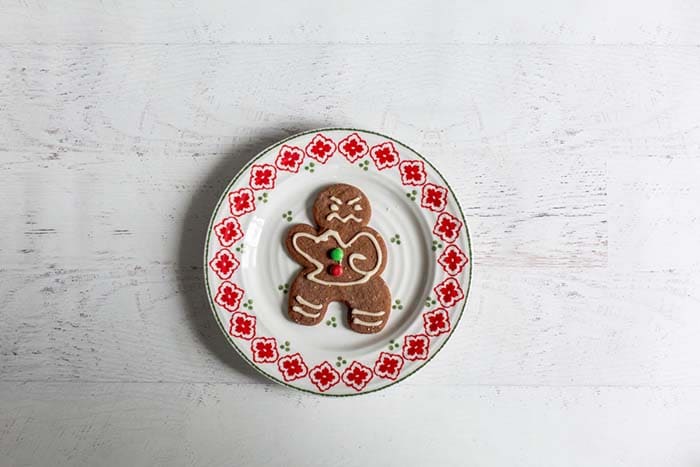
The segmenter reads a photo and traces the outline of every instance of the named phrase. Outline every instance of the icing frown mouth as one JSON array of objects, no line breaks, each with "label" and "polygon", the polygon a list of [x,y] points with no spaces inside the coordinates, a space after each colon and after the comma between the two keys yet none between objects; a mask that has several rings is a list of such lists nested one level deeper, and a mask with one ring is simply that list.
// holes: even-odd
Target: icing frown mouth
[{"label": "icing frown mouth", "polygon": [[334,219],[337,219],[343,223],[347,223],[350,219],[356,222],[362,222],[362,219],[361,219],[357,217],[353,214],[348,214],[348,215],[344,217],[340,216],[337,212],[331,212],[326,218],[327,221],[330,221]]}]

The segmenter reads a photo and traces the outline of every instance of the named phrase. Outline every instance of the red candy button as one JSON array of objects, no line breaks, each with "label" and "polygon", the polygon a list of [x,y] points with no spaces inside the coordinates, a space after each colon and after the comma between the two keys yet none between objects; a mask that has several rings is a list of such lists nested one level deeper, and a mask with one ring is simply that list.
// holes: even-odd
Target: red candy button
[{"label": "red candy button", "polygon": [[338,264],[334,264],[336,265],[331,265],[329,268],[329,273],[333,276],[339,276],[343,274],[343,267]]}]

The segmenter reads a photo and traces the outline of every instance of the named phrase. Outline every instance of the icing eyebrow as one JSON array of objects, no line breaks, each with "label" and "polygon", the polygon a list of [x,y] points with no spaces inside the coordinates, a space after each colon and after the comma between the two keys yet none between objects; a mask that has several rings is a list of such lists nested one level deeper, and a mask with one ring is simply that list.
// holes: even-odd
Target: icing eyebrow
[{"label": "icing eyebrow", "polygon": [[341,205],[343,204],[342,200],[341,200],[334,196],[330,196],[330,199],[335,202]]},{"label": "icing eyebrow", "polygon": [[336,204],[331,204],[330,207],[331,211],[337,211],[339,210],[339,206],[335,205]]},{"label": "icing eyebrow", "polygon": [[355,211],[360,211],[362,210],[362,206],[360,205],[355,205],[354,208]]},{"label": "icing eyebrow", "polygon": [[352,205],[360,200],[362,198],[359,196],[357,197],[352,199],[348,201],[347,205]]}]

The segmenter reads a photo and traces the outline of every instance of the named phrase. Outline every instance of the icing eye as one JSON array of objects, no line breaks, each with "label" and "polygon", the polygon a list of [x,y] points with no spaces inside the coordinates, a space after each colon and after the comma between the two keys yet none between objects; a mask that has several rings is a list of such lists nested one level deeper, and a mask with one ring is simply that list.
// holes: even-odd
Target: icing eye
[{"label": "icing eye", "polygon": [[362,209],[361,205],[357,204],[356,206],[355,204],[353,209],[356,211],[361,211]]},{"label": "icing eye", "polygon": [[339,210],[339,207],[337,205],[333,204],[331,204],[330,207],[331,211],[335,211],[334,212]]}]

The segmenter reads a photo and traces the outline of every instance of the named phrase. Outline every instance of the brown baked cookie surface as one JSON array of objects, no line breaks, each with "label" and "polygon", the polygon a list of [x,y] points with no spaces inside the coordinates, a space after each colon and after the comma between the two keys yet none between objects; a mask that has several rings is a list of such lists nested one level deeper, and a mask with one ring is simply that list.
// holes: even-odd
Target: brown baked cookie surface
[{"label": "brown baked cookie surface", "polygon": [[290,318],[299,324],[314,325],[323,320],[329,303],[336,301],[343,302],[348,308],[348,324],[354,331],[367,334],[380,332],[387,323],[391,309],[391,294],[385,282],[380,276],[386,266],[387,252],[385,243],[380,234],[367,225],[371,216],[371,205],[364,193],[354,186],[343,184],[336,184],[326,188],[319,193],[313,205],[313,216],[318,228],[305,224],[294,225],[287,234],[286,247],[291,257],[303,267],[293,281],[289,291],[288,312]]}]

